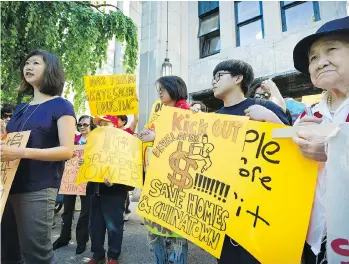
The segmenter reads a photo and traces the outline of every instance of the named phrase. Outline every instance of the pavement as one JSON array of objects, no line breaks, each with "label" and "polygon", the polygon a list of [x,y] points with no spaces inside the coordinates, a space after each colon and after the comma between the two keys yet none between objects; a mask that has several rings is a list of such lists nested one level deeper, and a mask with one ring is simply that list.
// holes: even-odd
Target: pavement
[{"label": "pavement", "polygon": [[[136,203],[131,203],[130,208],[132,212],[130,215],[130,220],[125,223],[124,231],[124,235],[122,247],[122,252],[118,262],[121,264],[156,264],[153,253],[149,249],[147,234],[147,230],[141,223],[141,217],[136,214]],[[72,239],[69,245],[61,248],[55,251],[59,264],[70,264],[87,263],[92,256],[90,249],[90,242],[88,243],[86,251],[80,255],[75,254],[76,245],[75,234],[76,223],[80,212],[75,212],[72,234]],[[217,264],[216,259],[200,248],[189,242],[188,264]],[[56,240],[59,236],[61,219],[60,216],[63,210],[63,208],[60,213],[55,216],[56,227],[53,229],[52,236],[52,242]],[[107,250],[107,236],[105,247]]]}]

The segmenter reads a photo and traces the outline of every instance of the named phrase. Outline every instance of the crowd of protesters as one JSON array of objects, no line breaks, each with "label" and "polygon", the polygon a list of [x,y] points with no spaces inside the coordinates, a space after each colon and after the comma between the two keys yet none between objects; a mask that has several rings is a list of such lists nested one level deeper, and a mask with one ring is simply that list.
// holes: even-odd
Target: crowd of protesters
[{"label": "crowd of protesters", "polygon": [[[138,115],[134,116],[133,120],[128,127],[128,116],[113,116],[93,117],[84,115],[77,120],[71,103],[61,97],[65,81],[62,65],[56,55],[43,50],[34,50],[25,57],[20,67],[21,73],[21,81],[19,92],[33,95],[31,102],[16,106],[4,105],[1,110],[1,137],[5,138],[7,133],[31,130],[29,142],[25,148],[1,146],[1,161],[21,160],[13,182],[3,215],[1,227],[1,263],[17,263],[38,264],[58,263],[53,250],[67,245],[71,239],[71,232],[76,196],[72,195],[64,195],[64,210],[62,217],[61,233],[58,239],[52,243],[51,238],[55,201],[64,168],[64,162],[73,156],[73,146],[87,144],[89,132],[99,126],[112,126],[131,134],[135,133],[138,121]],[[288,101],[284,99],[275,83],[270,78],[254,84],[254,69],[247,62],[232,59],[223,61],[217,64],[212,73],[212,90],[214,97],[222,101],[224,105],[215,114],[247,116],[256,121],[305,127],[310,125],[349,122],[349,16],[326,23],[315,33],[299,41],[293,50],[294,66],[300,72],[309,76],[314,86],[324,90],[324,95],[320,103],[308,109],[303,105],[296,107],[300,115],[296,119]],[[86,196],[81,196],[81,210],[76,229],[77,254],[85,253],[87,241],[91,239],[91,251],[94,255],[88,264],[118,264],[123,237],[124,221],[128,221],[129,207],[129,193],[134,187],[110,183],[106,178],[104,183],[88,183]],[[320,165],[310,224],[304,248],[302,263],[315,264],[326,263],[326,227],[325,210],[322,205],[325,189],[323,178],[326,177],[326,155],[324,138],[311,133],[300,132],[294,139],[304,157],[317,161]],[[189,105],[187,86],[179,76],[165,76],[158,79],[155,84],[161,103],[167,106],[189,110],[196,112],[208,112],[207,107],[201,102],[194,101]],[[188,241],[182,237],[168,238],[148,231],[150,244],[156,264],[186,264],[188,255]],[[251,254],[230,237],[226,236],[219,264],[247,264],[260,263]],[[156,135],[156,128],[144,128],[138,135],[143,142],[154,142]],[[174,250],[170,253],[165,246],[169,243],[173,245]],[[104,248],[106,232],[108,237],[108,249]]]}]

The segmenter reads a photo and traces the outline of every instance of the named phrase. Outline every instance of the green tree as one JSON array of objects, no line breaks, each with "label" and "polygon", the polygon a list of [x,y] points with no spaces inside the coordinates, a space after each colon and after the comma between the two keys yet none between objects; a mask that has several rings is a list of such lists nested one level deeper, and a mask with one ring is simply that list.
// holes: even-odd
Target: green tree
[{"label": "green tree", "polygon": [[83,76],[87,74],[94,74],[97,69],[102,67],[107,58],[108,41],[115,37],[118,42],[125,43],[125,51],[123,59],[123,68],[126,73],[133,73],[136,67],[138,50],[137,29],[133,21],[117,9],[108,13],[104,11],[106,6],[112,6],[106,4],[94,5],[87,1],[79,2],[68,1],[46,2],[21,1],[1,2],[1,90],[2,102],[11,103],[18,103],[28,100],[15,91],[20,82],[19,65],[27,53],[35,49],[44,49],[54,53],[61,59],[66,76],[67,85],[65,95],[74,92],[74,107],[77,112],[84,109],[86,98],[83,81]]}]

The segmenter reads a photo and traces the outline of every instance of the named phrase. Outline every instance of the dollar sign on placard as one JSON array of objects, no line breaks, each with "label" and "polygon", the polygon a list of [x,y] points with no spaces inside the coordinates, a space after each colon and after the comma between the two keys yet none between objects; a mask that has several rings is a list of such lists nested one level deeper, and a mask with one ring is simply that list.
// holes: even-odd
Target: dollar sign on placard
[{"label": "dollar sign on placard", "polygon": [[[168,175],[168,179],[175,185],[182,189],[187,189],[192,187],[193,183],[193,179],[191,175],[190,175],[188,171],[192,166],[193,170],[198,168],[196,161],[191,159],[187,158],[188,153],[182,151],[182,146],[183,142],[178,142],[178,144],[177,151],[170,155],[169,162],[171,168],[173,171],[173,175],[169,174]],[[186,163],[185,168],[182,170],[179,166],[181,160],[184,160]],[[179,181],[176,176],[177,174],[181,175]]]}]

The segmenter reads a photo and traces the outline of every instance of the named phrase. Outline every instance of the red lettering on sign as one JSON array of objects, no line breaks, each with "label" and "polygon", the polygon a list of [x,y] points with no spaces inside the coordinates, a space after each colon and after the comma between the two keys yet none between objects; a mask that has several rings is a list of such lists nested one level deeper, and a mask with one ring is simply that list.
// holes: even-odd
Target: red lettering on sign
[{"label": "red lettering on sign", "polygon": [[[336,239],[331,242],[331,246],[334,252],[340,255],[349,257],[349,240],[347,239],[341,238],[337,238],[339,239]],[[349,260],[348,262],[341,262],[341,264],[349,264]],[[347,248],[343,248],[343,246],[347,246]]]}]

